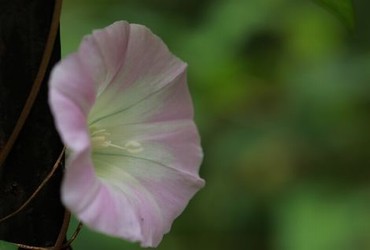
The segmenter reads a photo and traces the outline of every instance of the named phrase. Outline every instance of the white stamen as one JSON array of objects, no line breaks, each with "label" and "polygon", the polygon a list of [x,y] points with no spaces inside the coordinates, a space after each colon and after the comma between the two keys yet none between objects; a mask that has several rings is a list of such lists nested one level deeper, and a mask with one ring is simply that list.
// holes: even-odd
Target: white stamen
[{"label": "white stamen", "polygon": [[131,153],[138,153],[142,151],[143,149],[140,143],[136,141],[128,141],[125,145],[126,150]]}]

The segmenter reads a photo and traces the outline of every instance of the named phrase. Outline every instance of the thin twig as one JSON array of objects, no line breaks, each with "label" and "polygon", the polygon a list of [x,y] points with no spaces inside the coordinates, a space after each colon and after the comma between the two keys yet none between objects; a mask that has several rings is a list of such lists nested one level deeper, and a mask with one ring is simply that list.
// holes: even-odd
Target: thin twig
[{"label": "thin twig", "polygon": [[65,149],[64,147],[63,149],[54,165],[52,169],[46,177],[42,182],[27,200],[17,209],[4,217],[0,218],[0,223],[1,223],[10,218],[14,216],[24,209],[34,198],[46,184],[51,178],[53,176],[55,172],[58,168],[64,155]]},{"label": "thin twig", "polygon": [[70,220],[71,216],[71,213],[67,210],[65,210],[65,213],[62,226],[60,231],[53,249],[55,250],[59,250],[62,249],[63,243],[66,237],[66,233],[67,233]]},{"label": "thin twig", "polygon": [[75,230],[74,234],[71,236],[70,240],[68,240],[66,244],[63,245],[63,247],[65,247],[70,246],[75,239],[76,239],[80,232],[83,226],[83,223],[81,222],[80,221],[76,229]]}]

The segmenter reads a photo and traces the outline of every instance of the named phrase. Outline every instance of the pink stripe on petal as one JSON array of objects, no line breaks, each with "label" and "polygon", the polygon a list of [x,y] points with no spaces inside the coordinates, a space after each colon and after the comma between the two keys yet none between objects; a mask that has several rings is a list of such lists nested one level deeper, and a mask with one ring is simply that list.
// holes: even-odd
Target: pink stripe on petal
[{"label": "pink stripe on petal", "polygon": [[102,92],[111,82],[113,78],[117,75],[121,68],[124,61],[130,35],[130,25],[126,22],[121,21],[115,23],[104,29],[94,31],[92,35],[86,36],[81,44],[78,52],[81,58],[83,58],[84,64],[89,73],[97,84],[98,89],[98,93]]}]

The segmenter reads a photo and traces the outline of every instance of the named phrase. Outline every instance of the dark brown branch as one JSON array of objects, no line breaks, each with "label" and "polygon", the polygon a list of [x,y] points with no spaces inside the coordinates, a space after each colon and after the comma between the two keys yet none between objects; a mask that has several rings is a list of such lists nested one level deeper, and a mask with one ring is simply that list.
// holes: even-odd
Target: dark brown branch
[{"label": "dark brown branch", "polygon": [[[0,154],[11,137],[37,77],[40,73],[40,68],[47,42],[52,21],[54,6],[54,1],[48,0],[0,0],[0,139]],[[42,77],[41,87],[26,121],[9,153],[0,167],[0,217],[4,217],[19,208],[32,194],[51,170],[63,147],[55,130],[47,101],[47,81],[51,68],[60,58],[60,49],[59,34],[51,46],[50,60]],[[64,216],[64,209],[60,202],[59,191],[63,168],[59,168],[47,184],[27,207],[16,215],[0,224],[0,239],[21,244],[37,246],[54,246],[60,231]]]}]

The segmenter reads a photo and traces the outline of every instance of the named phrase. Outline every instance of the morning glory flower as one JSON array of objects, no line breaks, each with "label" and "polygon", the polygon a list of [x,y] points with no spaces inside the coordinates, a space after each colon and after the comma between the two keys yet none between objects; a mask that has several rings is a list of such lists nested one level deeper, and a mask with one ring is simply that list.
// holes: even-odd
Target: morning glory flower
[{"label": "morning glory flower", "polygon": [[63,204],[87,226],[102,233],[141,243],[145,247],[153,247],[159,244],[164,234],[168,232],[174,219],[182,212],[191,198],[205,184],[198,174],[202,154],[197,129],[193,121],[193,108],[186,81],[186,64],[171,54],[165,44],[144,26],[120,21],[100,30],[95,31],[83,39],[78,51],[65,58],[54,67],[49,82],[49,101],[57,129],[67,148],[66,170],[61,189]]}]

